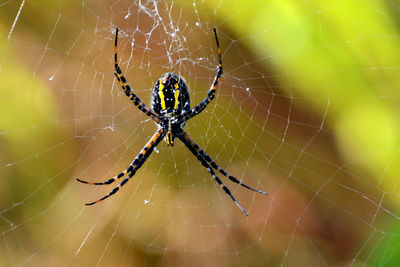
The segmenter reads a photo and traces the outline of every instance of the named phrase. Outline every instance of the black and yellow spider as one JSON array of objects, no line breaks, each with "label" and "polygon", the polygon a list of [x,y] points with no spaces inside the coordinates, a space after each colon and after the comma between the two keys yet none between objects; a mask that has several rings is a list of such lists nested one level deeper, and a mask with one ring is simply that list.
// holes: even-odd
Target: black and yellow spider
[{"label": "black and yellow spider", "polygon": [[190,101],[188,89],[182,78],[170,72],[163,75],[156,82],[152,95],[152,109],[148,109],[145,105],[133,92],[130,86],[127,82],[118,64],[117,50],[118,32],[118,28],[116,28],[115,43],[114,47],[115,75],[125,93],[137,107],[157,123],[159,127],[157,131],[136,157],[126,170],[104,182],[90,182],[78,179],[79,182],[92,185],[103,185],[110,184],[128,174],[124,180],[107,195],[96,201],[85,204],[88,205],[93,205],[113,195],[133,177],[138,169],[143,165],[154,149],[164,137],[167,144],[173,146],[176,138],[179,138],[209,172],[215,180],[243,212],[248,216],[247,212],[243,209],[213,170],[214,169],[218,171],[232,181],[248,189],[267,195],[269,193],[256,189],[252,188],[244,184],[221,168],[195,143],[183,129],[187,120],[199,114],[209,103],[214,98],[216,88],[223,71],[222,64],[221,52],[215,27],[213,28],[216,41],[219,63],[217,73],[206,98],[199,104],[193,108],[190,108]]}]

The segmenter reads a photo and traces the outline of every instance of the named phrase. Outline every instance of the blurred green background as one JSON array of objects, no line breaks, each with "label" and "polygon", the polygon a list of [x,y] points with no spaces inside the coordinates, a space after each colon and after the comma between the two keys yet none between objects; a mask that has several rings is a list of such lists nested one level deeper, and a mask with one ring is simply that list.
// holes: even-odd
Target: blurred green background
[{"label": "blurred green background", "polygon": [[[140,266],[144,265],[237,266],[286,266],[335,265],[398,266],[400,252],[398,247],[400,227],[399,169],[400,37],[399,32],[400,4],[394,1],[162,1],[158,2],[114,1],[28,1],[0,2],[0,232],[0,265]],[[200,102],[206,95],[215,73],[217,60],[212,28],[217,27],[223,54],[224,73],[215,99],[203,113],[189,122],[185,129],[202,148],[224,168],[247,184],[269,192],[267,198],[223,180],[250,215],[247,219],[216,184],[208,173],[181,143],[172,148],[162,142],[131,182],[112,198],[91,208],[83,205],[108,193],[113,187],[92,187],[75,182],[78,177],[93,181],[108,179],[125,168],[157,129],[150,120],[136,109],[122,93],[113,75],[113,36],[116,25],[120,28],[119,57],[127,79],[145,103],[150,103],[152,85],[162,73],[173,71],[184,77],[190,88],[192,104]]]}]

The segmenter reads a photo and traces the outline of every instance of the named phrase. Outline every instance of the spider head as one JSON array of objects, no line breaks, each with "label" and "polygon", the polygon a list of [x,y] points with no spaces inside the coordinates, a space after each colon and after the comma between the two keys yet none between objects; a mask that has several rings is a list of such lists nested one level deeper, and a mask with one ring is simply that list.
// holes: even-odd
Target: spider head
[{"label": "spider head", "polygon": [[152,96],[152,109],[157,113],[163,117],[172,117],[176,115],[179,115],[183,112],[190,109],[190,102],[188,90],[183,79],[175,74],[170,72],[168,72],[160,77],[157,81],[154,88]]}]

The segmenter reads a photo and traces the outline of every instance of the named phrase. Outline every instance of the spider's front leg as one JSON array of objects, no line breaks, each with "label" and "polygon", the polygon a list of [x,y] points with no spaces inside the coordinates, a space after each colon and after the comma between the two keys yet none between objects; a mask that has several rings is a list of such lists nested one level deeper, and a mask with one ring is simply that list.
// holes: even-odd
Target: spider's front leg
[{"label": "spider's front leg", "polygon": [[86,203],[86,205],[92,205],[97,203],[109,197],[117,192],[123,185],[127,183],[130,178],[133,177],[137,170],[143,165],[146,160],[150,155],[154,149],[159,143],[163,138],[165,134],[164,128],[160,128],[153,136],[136,157],[127,169],[116,176],[104,182],[88,182],[83,180],[77,179],[79,182],[92,185],[101,185],[110,184],[124,176],[125,174],[129,173],[128,177],[127,177],[116,187],[108,194],[100,199],[96,201],[90,203]]},{"label": "spider's front leg", "polygon": [[116,28],[116,32],[114,50],[114,64],[115,74],[114,72],[115,77],[116,77],[125,93],[130,99],[134,104],[136,106],[143,112],[148,116],[150,117],[159,124],[160,124],[161,120],[160,120],[159,116],[150,109],[147,108],[141,99],[134,94],[131,88],[123,74],[120,67],[119,68],[117,52],[118,36],[118,28]]},{"label": "spider's front leg", "polygon": [[201,103],[189,110],[184,113],[178,117],[180,121],[185,121],[197,115],[206,108],[207,105],[214,99],[215,95],[215,93],[218,83],[223,72],[222,63],[221,48],[220,50],[219,42],[216,30],[216,28],[213,28],[214,33],[216,41],[218,57],[219,62],[218,66],[217,73],[206,97]]}]

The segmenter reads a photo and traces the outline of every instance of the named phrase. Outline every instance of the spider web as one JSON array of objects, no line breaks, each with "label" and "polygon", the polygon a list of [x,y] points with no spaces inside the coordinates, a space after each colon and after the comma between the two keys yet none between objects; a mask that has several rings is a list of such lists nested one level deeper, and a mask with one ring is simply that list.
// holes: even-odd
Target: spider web
[{"label": "spider web", "polygon": [[[1,90],[0,151],[0,261],[2,266],[22,265],[123,266],[159,265],[222,266],[397,265],[399,238],[399,107],[399,36],[398,29],[399,7],[395,2],[361,1],[337,1],[330,4],[310,3],[247,2],[177,1],[6,1],[0,1],[0,86]],[[181,142],[170,148],[163,141],[132,179],[117,194],[98,204],[88,207],[83,204],[95,200],[111,191],[115,185],[91,186],[78,183],[76,177],[96,182],[106,180],[126,168],[158,128],[126,98],[113,75],[113,49],[115,29],[119,27],[119,59],[124,72],[135,93],[149,106],[153,84],[162,73],[172,71],[185,78],[193,106],[205,98],[215,75],[218,60],[212,28],[217,27],[223,56],[224,72],[214,100],[200,115],[188,121],[185,130],[220,166],[246,184],[271,193],[268,197],[243,188],[218,175],[250,216],[243,214]]]}]

